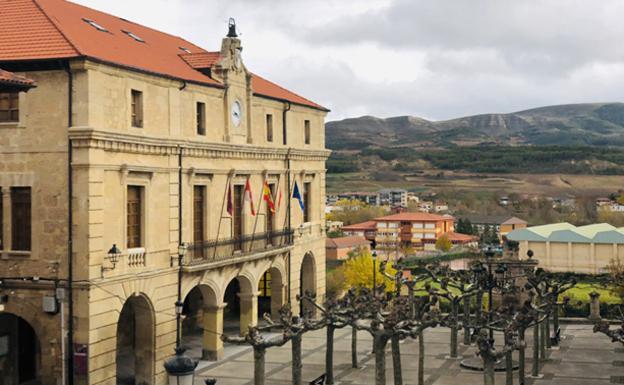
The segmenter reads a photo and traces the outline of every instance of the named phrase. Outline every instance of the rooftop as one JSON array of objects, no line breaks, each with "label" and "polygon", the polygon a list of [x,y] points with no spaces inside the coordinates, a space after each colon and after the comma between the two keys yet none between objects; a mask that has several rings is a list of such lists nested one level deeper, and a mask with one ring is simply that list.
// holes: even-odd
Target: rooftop
[{"label": "rooftop", "polygon": [[[153,74],[215,87],[224,87],[219,81],[209,76],[206,71],[199,71],[217,64],[220,60],[219,53],[208,51],[180,37],[175,36],[102,12],[64,0],[12,0],[0,2],[0,62],[16,62],[84,58]],[[326,111],[325,108],[253,73],[252,78],[252,87],[254,94],[274,99],[286,101]]]},{"label": "rooftop", "polygon": [[0,87],[5,86],[12,88],[20,88],[27,89],[36,86],[34,81],[30,79],[23,76],[18,75],[11,72],[0,69]]},{"label": "rooftop", "polygon": [[360,246],[365,245],[370,245],[370,241],[369,241],[362,237],[356,236],[346,236],[348,237],[330,238],[326,238],[326,248],[344,248]]},{"label": "rooftop", "polygon": [[362,231],[369,230],[375,230],[376,228],[376,222],[374,221],[368,221],[360,223],[344,226],[342,228],[343,231],[349,231],[349,230],[353,231],[362,230]]},{"label": "rooftop", "polygon": [[508,239],[516,241],[540,241],[561,242],[584,243],[624,243],[624,228],[617,228],[606,223],[595,224],[577,227],[567,223],[558,223],[546,225],[530,227],[523,229],[513,231],[507,235]]},{"label": "rooftop", "polygon": [[441,215],[419,212],[405,212],[396,214],[377,218],[375,218],[375,221],[437,221],[454,220],[453,216],[445,215]]}]

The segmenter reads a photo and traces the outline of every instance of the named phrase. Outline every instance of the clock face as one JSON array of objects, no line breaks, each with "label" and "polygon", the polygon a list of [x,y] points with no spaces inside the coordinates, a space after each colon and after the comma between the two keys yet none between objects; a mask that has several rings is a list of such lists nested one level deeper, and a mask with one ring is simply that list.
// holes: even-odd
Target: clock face
[{"label": "clock face", "polygon": [[232,105],[231,110],[231,116],[232,122],[235,127],[239,126],[242,120],[242,109],[241,105],[239,101],[235,101]]}]

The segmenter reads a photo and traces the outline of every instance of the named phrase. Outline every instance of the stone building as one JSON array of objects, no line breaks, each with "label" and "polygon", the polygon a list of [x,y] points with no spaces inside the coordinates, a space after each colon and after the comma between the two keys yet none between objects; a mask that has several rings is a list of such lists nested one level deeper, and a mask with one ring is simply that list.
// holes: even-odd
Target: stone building
[{"label": "stone building", "polygon": [[[324,202],[326,157],[324,130],[325,108],[250,72],[241,59],[242,45],[232,24],[218,52],[207,51],[185,40],[64,0],[0,0],[0,67],[33,80],[38,86],[26,93],[4,87],[0,92],[0,186],[2,193],[0,280],[0,320],[10,320],[12,328],[0,328],[0,383],[10,385],[36,380],[44,384],[61,384],[68,375],[74,384],[113,384],[131,379],[136,383],[165,384],[163,361],[172,355],[176,337],[176,312],[179,244],[191,244],[182,261],[183,341],[198,332],[204,359],[218,360],[224,353],[220,335],[225,330],[244,333],[263,311],[273,313],[290,300],[298,312],[295,296],[302,290],[313,290],[322,298],[325,290],[325,249]],[[301,200],[291,199],[296,184]]]}]

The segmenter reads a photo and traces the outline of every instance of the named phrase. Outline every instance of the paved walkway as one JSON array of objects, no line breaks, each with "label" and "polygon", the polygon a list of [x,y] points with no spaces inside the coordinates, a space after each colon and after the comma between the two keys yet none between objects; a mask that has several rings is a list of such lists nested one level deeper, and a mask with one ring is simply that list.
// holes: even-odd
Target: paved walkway
[{"label": "paved walkway", "polygon": [[[609,337],[593,333],[590,325],[564,325],[561,333],[564,337],[559,350],[550,350],[541,370],[542,379],[529,380],[529,385],[609,385],[624,378],[624,347],[611,343]],[[449,352],[449,331],[445,328],[436,328],[426,332],[425,381],[426,385],[462,385],[483,384],[483,374],[461,368],[458,360],[445,359]],[[359,369],[352,369],[350,359],[350,345],[351,329],[336,330],[334,371],[337,385],[347,385],[374,384],[374,356],[370,353],[372,340],[370,336],[361,331],[358,335]],[[196,380],[196,385],[203,385],[206,377],[218,378],[217,385],[253,385],[253,355],[250,348],[231,347],[226,348],[226,359],[216,363],[201,361]],[[305,384],[324,373],[325,341],[325,331],[321,330],[305,334],[303,341],[303,378]],[[291,360],[290,344],[281,347],[268,349],[266,360],[266,385],[291,385]],[[417,340],[405,340],[401,346],[404,385],[416,385],[418,359]],[[392,363],[388,343],[387,364],[387,385],[392,384]],[[475,357],[475,347],[460,346],[460,353],[465,357]],[[531,334],[527,334],[527,357],[532,357]],[[497,373],[496,384],[505,384],[504,373]],[[527,371],[529,375],[532,362],[527,359]],[[514,383],[518,382],[516,373]]]}]

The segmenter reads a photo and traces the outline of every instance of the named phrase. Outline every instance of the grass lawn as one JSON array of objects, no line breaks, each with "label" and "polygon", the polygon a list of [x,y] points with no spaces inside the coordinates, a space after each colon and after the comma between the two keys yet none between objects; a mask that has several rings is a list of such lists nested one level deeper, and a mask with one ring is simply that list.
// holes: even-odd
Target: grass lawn
[{"label": "grass lawn", "polygon": [[601,286],[581,282],[577,284],[574,288],[566,291],[561,297],[565,297],[566,296],[570,297],[571,303],[574,303],[580,301],[584,303],[589,303],[590,299],[589,294],[594,291],[598,292],[600,295],[600,303],[617,304],[621,304],[622,302],[620,297],[609,289]]}]

